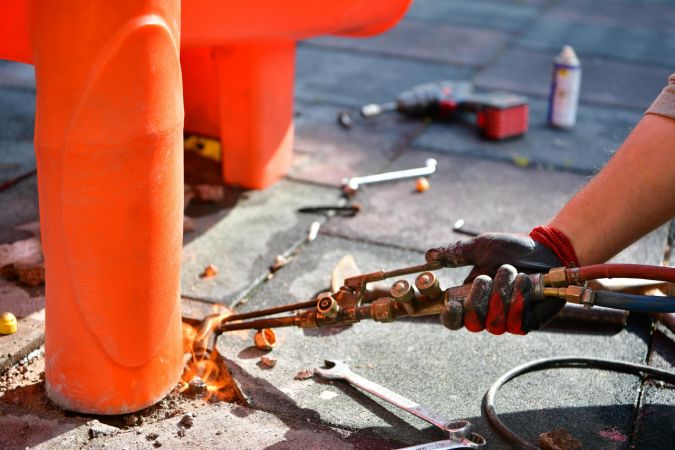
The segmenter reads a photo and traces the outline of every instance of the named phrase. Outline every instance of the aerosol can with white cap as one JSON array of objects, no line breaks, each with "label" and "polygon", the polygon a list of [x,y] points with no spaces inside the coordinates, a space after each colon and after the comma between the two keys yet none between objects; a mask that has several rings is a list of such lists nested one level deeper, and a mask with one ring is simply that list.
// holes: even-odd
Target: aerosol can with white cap
[{"label": "aerosol can with white cap", "polygon": [[577,112],[581,79],[581,65],[577,56],[574,50],[571,46],[565,45],[562,50],[555,60],[549,100],[548,121],[549,125],[562,128],[570,128],[575,125]]}]

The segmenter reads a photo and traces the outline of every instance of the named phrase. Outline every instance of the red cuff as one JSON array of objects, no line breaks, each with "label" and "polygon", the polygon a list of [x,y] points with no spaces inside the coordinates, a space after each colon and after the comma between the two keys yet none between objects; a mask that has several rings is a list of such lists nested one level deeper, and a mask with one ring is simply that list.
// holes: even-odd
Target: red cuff
[{"label": "red cuff", "polygon": [[566,267],[579,267],[580,265],[573,247],[569,239],[562,231],[550,226],[538,226],[531,231],[530,236],[533,240],[546,246],[554,252],[555,254]]}]

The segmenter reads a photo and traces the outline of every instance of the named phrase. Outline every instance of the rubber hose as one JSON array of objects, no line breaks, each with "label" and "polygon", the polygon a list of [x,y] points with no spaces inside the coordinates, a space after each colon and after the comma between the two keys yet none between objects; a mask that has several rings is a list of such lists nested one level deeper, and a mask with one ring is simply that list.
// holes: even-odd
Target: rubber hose
[{"label": "rubber hose", "polygon": [[494,429],[512,445],[517,448],[538,450],[538,448],[514,432],[502,422],[497,413],[494,406],[496,394],[501,387],[512,379],[527,373],[552,368],[561,368],[565,367],[578,368],[592,368],[632,374],[639,376],[644,373],[652,376],[653,378],[675,384],[675,373],[645,365],[626,362],[622,361],[573,356],[571,357],[560,357],[540,359],[523,364],[512,369],[504,374],[493,383],[485,395],[483,404],[485,417]]},{"label": "rubber hose", "polygon": [[577,272],[577,277],[579,281],[586,281],[601,278],[637,278],[671,282],[675,282],[675,268],[671,267],[633,264],[598,264],[578,268],[566,269],[568,276],[572,273]]},{"label": "rubber hose", "polygon": [[595,293],[594,305],[604,307],[629,311],[649,313],[666,313],[675,312],[675,297],[652,296],[648,296],[598,290]]}]

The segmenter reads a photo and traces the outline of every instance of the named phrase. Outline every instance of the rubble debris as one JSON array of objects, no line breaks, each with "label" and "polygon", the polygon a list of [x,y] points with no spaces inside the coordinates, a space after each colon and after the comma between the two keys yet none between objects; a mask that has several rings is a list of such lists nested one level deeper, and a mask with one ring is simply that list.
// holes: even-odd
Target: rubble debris
[{"label": "rubble debris", "polygon": [[581,442],[571,435],[567,430],[560,428],[560,429],[540,434],[537,441],[537,445],[544,450],[576,450],[581,448]]},{"label": "rubble debris", "polygon": [[192,186],[192,190],[194,193],[194,200],[196,201],[213,203],[218,202],[223,200],[225,196],[225,190],[223,185],[217,185],[201,184]]},{"label": "rubble debris", "polygon": [[260,359],[260,363],[264,366],[268,368],[273,368],[277,365],[277,360],[273,358],[271,358],[267,356],[262,356]]},{"label": "rubble debris", "polygon": [[7,278],[18,278],[20,282],[33,285],[41,285],[44,281],[44,263],[40,239],[35,238],[23,239],[10,244],[4,244],[0,245],[0,276]]},{"label": "rubble debris", "polygon": [[45,271],[44,264],[45,263],[41,262],[34,265],[23,266],[23,264],[14,266],[17,273],[20,283],[31,286],[39,286],[45,283]]},{"label": "rubble debris", "polygon": [[181,419],[178,424],[179,427],[187,429],[191,428],[193,426],[194,422],[193,416],[190,414],[185,414]]},{"label": "rubble debris", "polygon": [[153,447],[158,448],[162,446],[162,443],[161,442],[156,440],[155,442],[154,440]]},{"label": "rubble debris", "polygon": [[154,432],[151,432],[145,436],[146,440],[151,441],[152,441],[156,440],[159,436],[159,434]]},{"label": "rubble debris", "polygon": [[254,337],[254,343],[256,347],[261,350],[272,350],[276,344],[276,336],[274,331],[270,328],[266,328],[257,331]]},{"label": "rubble debris", "polygon": [[430,184],[427,178],[425,177],[421,177],[416,180],[416,186],[415,184],[416,190],[417,192],[421,193],[425,192],[430,189]]},{"label": "rubble debris", "polygon": [[200,275],[200,278],[211,278],[217,275],[218,271],[216,266],[212,264],[209,264],[209,265],[205,267],[203,271]]},{"label": "rubble debris", "polygon": [[17,330],[17,320],[15,316],[10,312],[4,312],[0,314],[0,334],[7,335],[15,333]]},{"label": "rubble debris", "polygon": [[184,215],[183,220],[183,233],[187,233],[191,232],[195,230],[195,225],[194,221],[191,217]]},{"label": "rubble debris", "polygon": [[277,255],[274,260],[273,264],[270,267],[271,272],[273,273],[277,271],[286,265],[289,261],[290,260],[282,255]]},{"label": "rubble debris", "polygon": [[101,423],[97,420],[91,420],[90,425],[88,432],[89,439],[94,439],[103,436],[109,436],[115,434],[118,430],[114,427]]},{"label": "rubble debris", "polygon": [[294,377],[294,380],[303,381],[309,379],[313,377],[313,370],[309,369],[299,371]]}]

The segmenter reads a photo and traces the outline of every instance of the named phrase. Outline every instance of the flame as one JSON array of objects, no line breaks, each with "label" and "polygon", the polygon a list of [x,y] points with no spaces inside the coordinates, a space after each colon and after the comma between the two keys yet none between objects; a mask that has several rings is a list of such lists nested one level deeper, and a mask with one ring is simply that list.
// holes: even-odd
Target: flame
[{"label": "flame", "polygon": [[230,310],[221,305],[213,305],[214,313],[207,317],[200,330],[184,322],[182,327],[183,335],[183,352],[190,355],[177,389],[181,392],[188,392],[197,377],[203,381],[205,385],[204,399],[208,401],[226,401],[231,402],[237,398],[237,390],[222,357],[216,350],[206,351],[209,336],[222,320],[231,314]]}]

